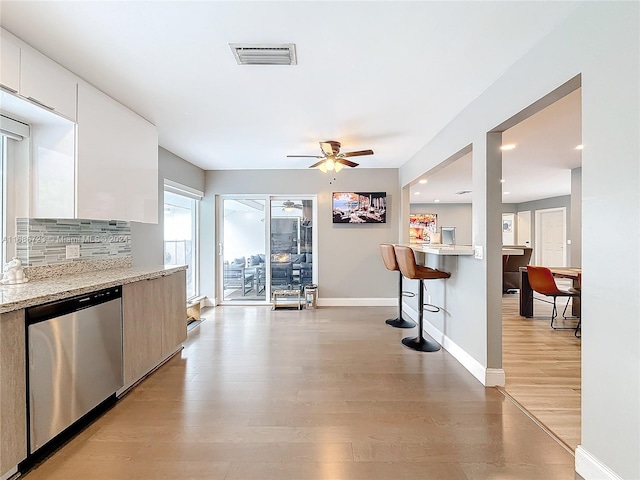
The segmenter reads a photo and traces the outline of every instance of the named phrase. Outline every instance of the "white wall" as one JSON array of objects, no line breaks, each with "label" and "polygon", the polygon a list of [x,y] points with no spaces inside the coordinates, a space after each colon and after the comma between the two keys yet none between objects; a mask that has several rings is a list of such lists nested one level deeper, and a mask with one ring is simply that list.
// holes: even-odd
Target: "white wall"
[{"label": "white wall", "polygon": [[[401,199],[397,169],[366,169],[358,168],[343,170],[334,176],[324,174],[317,170],[280,170],[206,171],[205,195],[203,202],[203,221],[215,225],[214,196],[224,194],[231,194],[318,195],[318,258],[318,293],[321,301],[331,299],[334,303],[355,305],[368,302],[372,299],[385,304],[396,305],[397,276],[385,270],[379,251],[379,243],[397,242]],[[387,224],[332,224],[331,193],[335,191],[386,191],[388,203]],[[214,277],[215,265],[212,261],[201,273],[201,286],[208,297],[214,298],[215,286]],[[208,255],[214,256],[214,247],[217,243],[212,230],[203,242],[203,247],[209,250]]]},{"label": "white wall", "polygon": [[[569,262],[569,266],[580,267],[582,264],[582,167],[572,169],[571,176],[571,213],[569,233],[569,238],[572,243],[568,246]],[[607,235],[603,232],[605,239]]]},{"label": "white wall", "polygon": [[[640,188],[640,111],[639,107],[640,5],[636,2],[583,2],[564,22],[517,62],[496,82],[464,110],[400,170],[401,185],[407,184],[472,141],[474,150],[473,242],[499,242],[499,237],[493,240],[493,230],[499,228],[499,219],[493,216],[492,189],[498,189],[500,172],[485,143],[488,132],[577,75],[581,75],[582,97],[582,141],[585,146],[582,157],[582,265],[583,269],[582,404],[582,441],[576,453],[576,469],[585,479],[610,478],[639,479],[640,475],[640,302],[639,288]],[[463,299],[461,291],[466,290],[464,311],[456,311],[444,327],[454,341],[483,365],[489,366],[501,342],[499,314],[491,310],[490,305],[500,303],[500,291],[489,274],[499,263],[499,249],[485,243],[485,260],[461,259],[458,266],[461,275],[448,285],[455,289],[447,299]],[[604,219],[613,224],[625,225],[629,233],[603,256],[600,236]],[[478,168],[483,174],[475,177]]]},{"label": "white wall", "polygon": [[164,264],[164,204],[163,199],[165,178],[204,192],[204,171],[163,148],[159,146],[158,161],[158,224],[145,224],[131,221],[132,257],[134,266],[160,265]]}]

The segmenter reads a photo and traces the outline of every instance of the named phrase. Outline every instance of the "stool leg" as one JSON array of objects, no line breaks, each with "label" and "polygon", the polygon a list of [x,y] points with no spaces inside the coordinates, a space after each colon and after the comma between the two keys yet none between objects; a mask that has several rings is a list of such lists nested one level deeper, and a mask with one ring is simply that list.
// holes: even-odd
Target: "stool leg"
[{"label": "stool leg", "polygon": [[403,281],[403,277],[401,272],[399,272],[399,280],[398,303],[398,317],[394,319],[390,319],[386,320],[386,324],[398,328],[412,328],[416,326],[416,323],[411,320],[407,320],[403,318],[402,313]]},{"label": "stool leg", "polygon": [[418,307],[418,337],[407,337],[402,340],[403,345],[414,350],[425,352],[434,352],[440,350],[441,346],[436,342],[424,338],[423,329],[424,290],[423,279],[419,280]]}]

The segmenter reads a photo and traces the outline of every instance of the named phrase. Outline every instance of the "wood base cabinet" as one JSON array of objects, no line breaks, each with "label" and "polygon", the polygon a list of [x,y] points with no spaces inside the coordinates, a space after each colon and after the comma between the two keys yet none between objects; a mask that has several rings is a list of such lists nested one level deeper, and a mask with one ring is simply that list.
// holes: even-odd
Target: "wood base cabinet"
[{"label": "wood base cabinet", "polygon": [[125,388],[129,387],[139,380],[156,367],[186,339],[186,274],[184,270],[166,276],[132,283],[123,286],[123,329],[124,375]]},{"label": "wood base cabinet", "polygon": [[0,391],[0,477],[14,468],[27,457],[26,388],[26,356],[25,333],[25,310],[18,310],[0,315],[0,373],[2,380]]}]

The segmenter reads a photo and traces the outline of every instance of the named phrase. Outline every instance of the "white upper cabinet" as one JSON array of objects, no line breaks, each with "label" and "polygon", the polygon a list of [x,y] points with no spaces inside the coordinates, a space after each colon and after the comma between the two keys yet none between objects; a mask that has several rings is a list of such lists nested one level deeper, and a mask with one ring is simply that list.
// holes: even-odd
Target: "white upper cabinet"
[{"label": "white upper cabinet", "polygon": [[158,135],[155,126],[131,111],[127,121],[126,142],[126,166],[128,170],[126,177],[126,214],[128,220],[145,223],[158,223],[158,217]]},{"label": "white upper cabinet", "polygon": [[157,132],[153,125],[111,98],[89,85],[80,82],[78,89],[78,112],[76,173],[77,193],[76,216],[82,218],[135,221],[147,223],[157,223],[158,197],[158,151]]},{"label": "white upper cabinet", "polygon": [[76,120],[77,90],[77,78],[73,74],[44,55],[30,48],[22,48],[20,56],[20,95],[33,101],[72,120]]},{"label": "white upper cabinet", "polygon": [[4,38],[0,38],[0,86],[13,93],[17,93],[20,87],[20,47]]}]

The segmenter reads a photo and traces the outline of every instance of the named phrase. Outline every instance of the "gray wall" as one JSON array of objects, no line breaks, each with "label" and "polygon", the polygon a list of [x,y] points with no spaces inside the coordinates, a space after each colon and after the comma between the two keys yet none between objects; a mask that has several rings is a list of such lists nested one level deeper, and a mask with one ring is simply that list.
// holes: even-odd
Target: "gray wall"
[{"label": "gray wall", "polygon": [[164,204],[163,199],[165,178],[204,192],[204,171],[163,148],[159,146],[158,199],[158,224],[147,224],[131,222],[132,256],[133,266],[162,265],[164,262],[164,248],[163,244],[164,234]]},{"label": "gray wall", "polygon": [[[343,170],[334,176],[324,174],[317,170],[278,170],[206,171],[205,197],[202,208],[202,223],[215,225],[215,195],[228,194],[264,194],[283,195],[306,194],[317,195],[318,207],[318,253],[317,258],[319,299],[392,299],[396,296],[397,277],[384,268],[379,251],[379,243],[397,242],[400,206],[401,200],[397,169],[369,169],[357,168]],[[331,193],[340,191],[386,191],[388,203],[387,224],[332,224]],[[215,264],[212,262],[201,271],[201,284],[203,292],[211,298],[215,298]],[[207,231],[207,238],[203,238],[202,251],[206,249],[209,260],[214,256],[214,247],[219,240],[213,236],[214,229]]]},{"label": "gray wall", "polygon": [[[572,195],[567,195],[534,201],[521,203],[517,205],[517,212],[527,211],[531,211],[531,246],[535,249],[532,258],[532,264],[535,263],[536,243],[536,235],[535,214],[536,210],[541,210],[553,208],[558,208],[562,207],[566,208],[567,240],[572,240],[572,232],[571,228],[572,220]],[[572,244],[567,246],[567,262],[569,263],[572,257]]]},{"label": "gray wall", "polygon": [[[460,258],[457,291],[465,289],[470,293],[464,300],[468,310],[454,313],[444,327],[452,340],[482,365],[490,366],[489,361],[501,344],[500,315],[488,306],[500,303],[499,279],[486,274],[500,263],[499,235],[481,235],[486,228],[499,230],[499,219],[492,216],[493,202],[488,193],[488,185],[499,183],[500,173],[488,152],[487,133],[580,73],[582,92],[582,141],[586,147],[582,153],[582,331],[582,439],[576,451],[576,469],[585,479],[608,478],[603,466],[622,478],[640,478],[640,307],[640,252],[637,245],[640,234],[640,138],[640,103],[638,86],[640,82],[640,4],[636,2],[580,2],[569,16],[509,69],[400,169],[400,181],[403,187],[473,141],[474,163],[473,242],[485,248],[485,259]],[[603,256],[601,237],[604,218],[610,223],[624,225],[628,234]],[[489,178],[475,177],[478,169]],[[486,291],[477,286],[487,285]]]},{"label": "gray wall", "polygon": [[440,228],[449,226],[456,227],[456,243],[460,245],[470,245],[472,238],[472,213],[471,204],[453,204],[431,203],[412,203],[410,206],[410,213],[433,213],[437,214],[437,223],[438,233],[440,232]]}]

